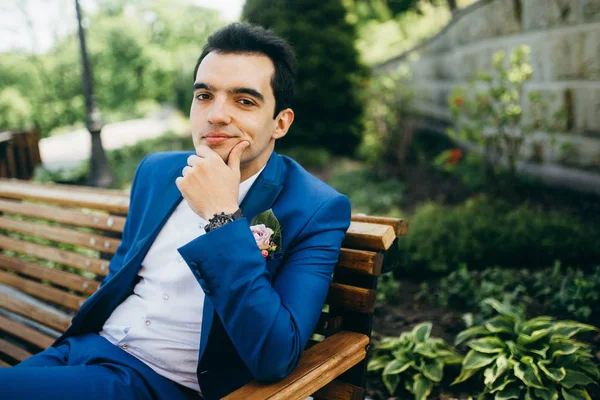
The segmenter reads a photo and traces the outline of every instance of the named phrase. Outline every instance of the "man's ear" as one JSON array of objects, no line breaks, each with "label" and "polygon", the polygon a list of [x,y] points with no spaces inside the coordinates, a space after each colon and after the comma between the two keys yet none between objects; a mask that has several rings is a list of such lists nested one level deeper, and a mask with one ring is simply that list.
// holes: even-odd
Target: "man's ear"
[{"label": "man's ear", "polygon": [[279,139],[285,136],[287,133],[294,120],[294,112],[290,107],[281,111],[277,116],[275,120],[275,131],[271,138],[275,139]]}]

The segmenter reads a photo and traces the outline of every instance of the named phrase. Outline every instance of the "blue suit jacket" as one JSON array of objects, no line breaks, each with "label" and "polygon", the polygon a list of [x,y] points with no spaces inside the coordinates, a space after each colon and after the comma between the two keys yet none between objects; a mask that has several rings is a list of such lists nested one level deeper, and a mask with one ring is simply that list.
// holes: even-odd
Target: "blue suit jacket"
[{"label": "blue suit jacket", "polygon": [[[197,373],[200,386],[206,400],[221,398],[252,380],[275,381],[289,374],[297,364],[317,322],[323,306],[344,235],[350,223],[350,204],[348,199],[308,173],[292,159],[273,153],[264,169],[251,188],[241,205],[245,218],[226,225],[197,238],[178,249],[206,294],[204,305]],[[182,199],[175,183],[191,152],[155,153],[145,158],[138,168],[132,185],[130,207],[123,233],[122,241],[110,263],[109,274],[98,291],[84,303],[63,336],[57,340],[56,345],[66,338],[89,332],[98,332],[116,307],[129,296],[140,278],[137,274],[145,255],[164,224]],[[249,223],[254,216],[271,208],[281,224],[282,252],[272,259],[263,259],[249,228]]]}]

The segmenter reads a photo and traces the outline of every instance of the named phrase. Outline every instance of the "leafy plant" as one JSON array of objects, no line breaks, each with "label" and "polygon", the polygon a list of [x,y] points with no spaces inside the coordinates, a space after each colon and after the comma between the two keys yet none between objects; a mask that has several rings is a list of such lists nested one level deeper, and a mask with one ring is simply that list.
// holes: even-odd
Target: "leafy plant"
[{"label": "leafy plant", "polygon": [[411,332],[403,332],[398,338],[388,337],[383,339],[375,348],[367,367],[368,371],[381,371],[383,381],[391,396],[395,391],[402,380],[406,390],[414,395],[415,400],[422,400],[427,398],[435,386],[442,381],[445,365],[459,365],[463,358],[449,345],[439,338],[430,337],[432,325],[430,322],[424,322],[414,327]]},{"label": "leafy plant", "polygon": [[381,307],[385,304],[393,304],[397,303],[399,288],[400,290],[401,283],[395,279],[392,274],[385,274],[380,277],[378,281],[377,287],[376,298],[376,307]]},{"label": "leafy plant", "polygon": [[592,360],[593,356],[589,346],[572,338],[580,332],[597,331],[595,327],[572,321],[555,321],[552,317],[542,316],[525,321],[521,309],[505,305],[493,299],[486,299],[485,302],[499,313],[478,326],[472,327],[458,334],[456,340],[457,345],[468,339],[466,343],[470,350],[463,359],[461,373],[452,384],[461,383],[473,378],[486,385],[478,399],[519,399],[566,400],[591,399],[585,387],[600,380],[600,372]]},{"label": "leafy plant", "polygon": [[531,106],[529,112],[532,121],[526,120],[524,111],[525,105],[524,84],[532,78],[533,71],[529,57],[530,50],[529,46],[518,46],[511,55],[508,64],[505,59],[505,54],[502,50],[493,54],[493,74],[480,72],[468,88],[456,87],[449,96],[449,105],[456,127],[448,131],[449,135],[455,138],[475,143],[483,147],[490,172],[494,171],[492,166],[504,160],[507,162],[510,175],[515,177],[517,164],[523,144],[537,130],[544,130],[548,132],[564,129],[565,113],[564,109],[560,109],[549,119],[543,111],[549,107],[538,92],[529,92],[528,101]]}]

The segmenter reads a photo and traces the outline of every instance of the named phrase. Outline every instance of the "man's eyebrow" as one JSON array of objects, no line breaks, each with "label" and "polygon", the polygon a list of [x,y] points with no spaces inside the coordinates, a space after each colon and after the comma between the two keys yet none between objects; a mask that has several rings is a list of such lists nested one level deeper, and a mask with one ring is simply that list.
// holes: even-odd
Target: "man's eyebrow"
[{"label": "man's eyebrow", "polygon": [[[228,92],[230,94],[246,94],[256,98],[263,103],[265,102],[264,96],[258,91],[254,89],[247,87],[236,87],[238,88],[229,89]],[[195,82],[194,85],[194,91],[197,90],[202,89],[210,91],[216,91],[216,88],[203,82]]]}]

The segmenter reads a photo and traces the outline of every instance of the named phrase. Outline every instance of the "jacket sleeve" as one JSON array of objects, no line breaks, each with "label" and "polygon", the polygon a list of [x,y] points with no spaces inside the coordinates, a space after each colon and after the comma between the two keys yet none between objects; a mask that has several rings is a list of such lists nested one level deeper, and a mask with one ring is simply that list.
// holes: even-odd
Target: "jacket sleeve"
[{"label": "jacket sleeve", "polygon": [[125,257],[131,246],[133,240],[135,224],[131,220],[131,207],[134,203],[133,199],[135,195],[141,169],[148,157],[145,157],[139,165],[134,176],[130,192],[130,209],[124,227],[121,241],[115,253],[110,262],[108,275],[101,281],[100,287],[102,287],[115,273],[121,269]]},{"label": "jacket sleeve", "polygon": [[[295,368],[319,318],[339,255],[341,244],[350,222],[350,204],[346,196],[338,195],[323,203],[306,224],[298,236],[285,252],[280,261],[276,259],[267,261],[263,258],[251,232],[246,218],[227,224],[198,238],[178,249],[196,276],[206,295],[212,303],[239,354],[257,380],[272,381],[285,377]],[[266,262],[283,262],[275,279],[271,282]]]}]

